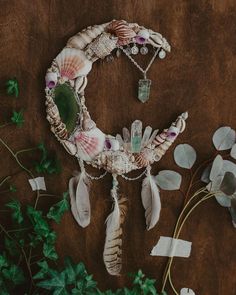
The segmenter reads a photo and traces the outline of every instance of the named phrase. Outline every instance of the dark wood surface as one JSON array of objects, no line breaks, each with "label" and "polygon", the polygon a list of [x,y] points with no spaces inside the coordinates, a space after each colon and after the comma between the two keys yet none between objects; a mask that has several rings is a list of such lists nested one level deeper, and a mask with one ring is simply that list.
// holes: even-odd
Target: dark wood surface
[{"label": "dark wood surface", "polygon": [[[0,0],[0,81],[2,86],[6,78],[16,76],[20,83],[20,97],[16,101],[6,97],[2,88],[0,117],[3,121],[9,116],[11,108],[24,108],[26,120],[24,127],[16,132],[14,126],[1,130],[1,135],[15,150],[36,144],[43,139],[48,147],[55,150],[63,166],[63,173],[59,176],[45,178],[50,191],[59,194],[67,189],[67,184],[73,170],[79,169],[76,160],[66,153],[54,137],[45,118],[44,75],[52,60],[65,44],[68,38],[88,25],[104,23],[114,18],[142,24],[162,33],[172,45],[172,51],[164,61],[158,61],[151,67],[150,77],[153,81],[151,100],[143,106],[135,97],[139,71],[123,56],[112,63],[99,63],[94,65],[86,91],[87,105],[99,127],[106,132],[113,134],[119,133],[123,126],[129,126],[134,119],[139,118],[146,125],[161,128],[168,126],[180,112],[188,110],[190,115],[185,133],[178,139],[178,143],[186,142],[196,147],[199,163],[208,158],[214,153],[211,141],[212,132],[221,125],[236,126],[235,105],[236,79],[236,4],[234,0],[216,1],[190,0],[106,1],[58,1]],[[183,230],[181,238],[194,242],[190,259],[175,259],[172,273],[176,288],[190,287],[199,295],[236,295],[235,267],[236,263],[236,233],[227,210],[221,207],[212,199],[195,211]],[[141,183],[121,181],[121,189],[128,198],[129,208],[124,228],[124,240],[123,269],[124,273],[136,271],[141,268],[148,276],[156,279],[159,287],[167,258],[151,257],[149,253],[161,235],[170,236],[183,203],[183,197],[177,192],[162,192],[161,197],[163,206],[159,223],[150,233],[145,230],[145,220],[140,198]],[[65,215],[61,224],[55,227],[58,233],[57,248],[62,259],[64,255],[71,255],[75,261],[84,261],[89,272],[93,274],[101,289],[122,287],[129,284],[128,276],[112,277],[106,273],[103,263],[102,256],[105,234],[105,220],[111,209],[111,201],[109,197],[111,177],[107,176],[103,180],[93,183],[91,195],[92,209],[91,225],[85,229],[79,228],[69,212]],[[9,154],[1,147],[1,176],[18,171],[17,167]],[[154,167],[153,174],[162,169],[177,169],[174,164],[172,153],[173,149]],[[22,189],[17,196],[24,202],[32,202],[27,185],[22,185]],[[21,174],[14,179],[18,186],[26,182],[26,175]],[[186,185],[189,179],[189,172],[181,170]],[[49,206],[51,200],[42,200],[44,207]],[[10,197],[2,195],[1,202],[5,201]]]}]

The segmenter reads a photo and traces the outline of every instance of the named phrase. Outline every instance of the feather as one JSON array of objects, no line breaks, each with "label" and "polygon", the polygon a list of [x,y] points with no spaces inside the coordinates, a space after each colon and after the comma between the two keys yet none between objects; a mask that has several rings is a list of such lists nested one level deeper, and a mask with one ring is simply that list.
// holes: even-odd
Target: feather
[{"label": "feather", "polygon": [[89,225],[90,221],[91,210],[90,206],[89,191],[90,182],[88,178],[85,173],[86,172],[81,172],[75,176],[70,179],[69,184],[69,190],[71,205],[71,210],[74,217],[78,224],[84,228],[85,227]]},{"label": "feather", "polygon": [[112,195],[114,203],[113,204],[113,210],[108,217],[106,221],[107,226],[106,231],[106,238],[103,255],[104,262],[107,270],[109,274],[114,275],[119,275],[122,265],[122,257],[121,259],[122,251],[122,230],[121,226],[124,221],[127,208],[125,203],[127,198],[122,197],[118,200],[117,191],[112,189]]},{"label": "feather", "polygon": [[160,216],[161,206],[159,190],[154,180],[153,176],[148,173],[147,177],[143,180],[141,193],[142,203],[145,210],[145,214],[146,220],[147,230],[151,229],[155,226],[158,221]]}]

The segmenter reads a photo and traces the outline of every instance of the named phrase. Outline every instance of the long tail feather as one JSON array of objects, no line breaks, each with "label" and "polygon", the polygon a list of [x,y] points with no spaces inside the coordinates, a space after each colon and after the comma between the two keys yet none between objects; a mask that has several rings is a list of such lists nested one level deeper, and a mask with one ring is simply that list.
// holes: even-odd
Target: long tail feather
[{"label": "long tail feather", "polygon": [[113,210],[108,217],[106,221],[107,226],[106,231],[106,239],[104,249],[103,257],[106,268],[109,274],[114,275],[119,275],[122,267],[122,257],[121,259],[122,251],[122,230],[121,226],[124,221],[127,207],[125,203],[126,201],[125,197],[118,198],[117,187],[116,185],[111,191],[111,195],[113,199]]}]

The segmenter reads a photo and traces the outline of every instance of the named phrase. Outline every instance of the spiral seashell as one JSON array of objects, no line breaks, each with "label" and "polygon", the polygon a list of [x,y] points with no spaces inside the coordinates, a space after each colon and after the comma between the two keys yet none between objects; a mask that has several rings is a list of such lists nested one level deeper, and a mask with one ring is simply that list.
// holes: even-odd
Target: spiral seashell
[{"label": "spiral seashell", "polygon": [[56,57],[56,61],[58,65],[60,71],[60,75],[62,78],[72,80],[78,77],[78,76],[82,76],[87,75],[90,71],[92,67],[92,62],[87,59],[83,51],[77,49],[71,48],[64,48],[60,54]]},{"label": "spiral seashell", "polygon": [[85,76],[81,76],[79,77],[75,80],[75,84],[74,88],[75,90],[78,94],[83,93],[85,88],[87,85],[87,77]]},{"label": "spiral seashell", "polygon": [[63,146],[69,154],[74,155],[72,156],[76,155],[77,151],[77,149],[76,145],[71,142],[72,141],[66,140],[62,140],[61,142]]},{"label": "spiral seashell", "polygon": [[139,168],[146,167],[155,161],[155,154],[153,150],[148,148],[144,148],[139,154],[134,154],[135,162],[136,164]]},{"label": "spiral seashell", "polygon": [[67,43],[66,47],[74,48],[82,50],[98,36],[102,33],[109,23],[105,23],[100,25],[90,26],[85,29],[69,39]]},{"label": "spiral seashell", "polygon": [[118,37],[118,44],[121,45],[125,45],[131,42],[129,41],[136,36],[136,34],[126,21],[122,20],[113,20],[109,25],[107,28],[107,31],[112,34]]},{"label": "spiral seashell", "polygon": [[87,131],[80,131],[74,135],[74,140],[77,147],[77,153],[80,158],[85,161],[90,161],[103,150],[104,147],[105,137],[104,133],[99,129],[98,128],[94,128],[94,129]]},{"label": "spiral seashell", "polygon": [[155,161],[159,161],[169,148],[172,144],[174,141],[176,137],[166,137],[165,141],[157,146],[154,150],[155,156]]},{"label": "spiral seashell", "polygon": [[84,112],[82,120],[82,128],[85,132],[86,131],[90,130],[96,127],[96,123],[92,120],[88,112],[86,112],[88,111]]},{"label": "spiral seashell", "polygon": [[156,136],[152,143],[153,144],[157,146],[158,146],[164,142],[166,140],[167,136],[167,129],[164,130],[164,131]]},{"label": "spiral seashell", "polygon": [[48,105],[47,110],[46,109],[48,116],[50,116],[52,119],[57,120],[55,119],[60,119],[60,116],[58,108],[55,103]]}]

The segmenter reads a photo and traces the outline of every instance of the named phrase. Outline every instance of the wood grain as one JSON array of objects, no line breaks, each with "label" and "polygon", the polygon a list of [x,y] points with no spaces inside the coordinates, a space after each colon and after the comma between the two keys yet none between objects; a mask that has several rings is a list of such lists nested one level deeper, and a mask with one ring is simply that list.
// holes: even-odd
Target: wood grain
[{"label": "wood grain", "polygon": [[[142,24],[162,33],[172,45],[172,51],[165,60],[156,62],[151,68],[149,77],[153,80],[151,100],[143,106],[136,98],[136,87],[140,74],[124,55],[113,63],[96,63],[89,77],[89,82],[86,90],[87,104],[92,115],[101,129],[112,134],[119,133],[123,126],[129,126],[134,119],[139,118],[144,124],[163,129],[181,112],[188,110],[190,115],[185,133],[179,138],[177,142],[187,142],[197,149],[199,163],[214,153],[211,141],[211,134],[221,125],[236,126],[235,108],[236,78],[236,1],[184,0],[151,0],[101,1],[64,0],[52,1],[0,0],[0,49],[1,85],[9,77],[16,76],[20,83],[20,97],[17,101],[6,97],[1,86],[1,100],[0,117],[2,121],[9,117],[11,108],[24,108],[26,120],[24,127],[16,132],[14,126],[1,131],[1,135],[15,150],[36,144],[43,139],[49,148],[55,150],[64,167],[61,176],[47,178],[47,186],[53,193],[60,194],[67,189],[67,184],[73,170],[79,169],[76,160],[67,154],[54,137],[45,118],[44,74],[51,61],[62,48],[68,38],[88,25],[104,23],[114,18]],[[236,236],[229,214],[213,200],[209,200],[205,205],[199,207],[185,226],[181,238],[194,242],[190,259],[175,259],[172,273],[175,284],[178,290],[183,287],[190,287],[199,295],[236,295],[236,285],[235,267],[236,259]],[[129,209],[124,229],[124,273],[136,271],[140,269],[150,277],[155,278],[160,286],[166,259],[148,255],[161,235],[170,236],[183,202],[182,196],[175,192],[162,192],[162,208],[160,223],[148,233],[145,229],[145,219],[140,197],[141,182],[128,182],[121,180],[121,189],[129,199]],[[126,275],[118,277],[112,277],[107,274],[103,265],[102,256],[105,234],[105,220],[111,208],[109,193],[112,178],[108,176],[101,181],[93,183],[91,196],[92,204],[92,216],[91,225],[86,229],[80,229],[69,212],[65,215],[61,224],[54,227],[58,233],[57,249],[62,260],[65,255],[71,255],[75,261],[84,261],[89,272],[93,274],[101,289],[122,287],[131,283]],[[2,161],[1,176],[11,173],[17,172],[17,166],[1,146],[0,153]],[[173,161],[172,150],[153,169],[154,174],[161,169],[176,169]],[[28,187],[18,191],[18,197],[25,202],[31,202]],[[20,187],[27,179],[26,175],[20,173],[14,180]],[[188,171],[181,170],[186,184],[189,178]],[[42,206],[48,207],[52,200],[42,200]],[[10,197],[2,196],[1,203]]]}]

